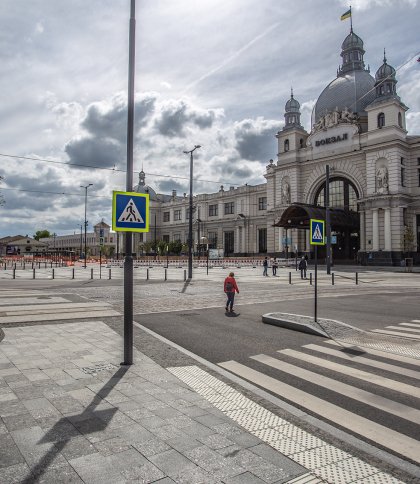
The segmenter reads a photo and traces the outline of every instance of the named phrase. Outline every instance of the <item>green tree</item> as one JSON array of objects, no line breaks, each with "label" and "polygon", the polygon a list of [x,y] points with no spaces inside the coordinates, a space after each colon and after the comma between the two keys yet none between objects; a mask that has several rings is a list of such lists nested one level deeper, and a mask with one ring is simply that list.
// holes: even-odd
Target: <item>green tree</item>
[{"label": "green tree", "polygon": [[169,252],[175,255],[179,255],[181,253],[182,249],[182,243],[178,240],[169,243]]},{"label": "green tree", "polygon": [[38,230],[33,237],[35,240],[39,240],[41,238],[47,238],[52,236],[48,230]]}]

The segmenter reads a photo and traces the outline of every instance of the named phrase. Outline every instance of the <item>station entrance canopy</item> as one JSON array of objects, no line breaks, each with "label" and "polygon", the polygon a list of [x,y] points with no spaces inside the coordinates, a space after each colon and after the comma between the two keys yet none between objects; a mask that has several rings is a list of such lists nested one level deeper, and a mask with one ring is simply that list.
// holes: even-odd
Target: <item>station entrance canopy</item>
[{"label": "station entrance canopy", "polygon": [[[326,211],[325,207],[310,205],[311,204],[293,203],[284,211],[279,220],[273,225],[279,227],[303,229],[309,229],[310,219],[326,220]],[[341,230],[359,231],[359,214],[356,212],[348,210],[336,208],[329,208],[331,228],[337,230]]]}]

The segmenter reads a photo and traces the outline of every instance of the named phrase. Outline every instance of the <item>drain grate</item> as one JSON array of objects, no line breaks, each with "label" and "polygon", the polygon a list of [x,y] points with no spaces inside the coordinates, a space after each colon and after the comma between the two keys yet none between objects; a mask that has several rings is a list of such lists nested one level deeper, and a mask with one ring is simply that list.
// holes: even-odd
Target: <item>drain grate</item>
[{"label": "drain grate", "polygon": [[113,371],[117,369],[117,367],[111,363],[102,363],[104,364],[99,364],[89,367],[82,367],[81,370],[85,373],[91,375],[95,375],[100,372],[105,371]]}]

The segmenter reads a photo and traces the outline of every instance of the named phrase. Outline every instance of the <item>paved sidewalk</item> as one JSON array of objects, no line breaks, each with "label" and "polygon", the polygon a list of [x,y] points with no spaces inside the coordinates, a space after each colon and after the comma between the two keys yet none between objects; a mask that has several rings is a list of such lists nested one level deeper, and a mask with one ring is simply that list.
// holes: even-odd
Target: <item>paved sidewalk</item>
[{"label": "paved sidewalk", "polygon": [[138,351],[134,352],[135,364],[129,368],[120,366],[122,345],[121,337],[99,320],[75,323],[41,325],[4,329],[5,337],[0,343],[0,483],[9,483],[142,483],[157,482],[162,483],[286,483],[398,483],[393,477],[308,433],[273,414],[198,367],[177,367],[165,369]]}]

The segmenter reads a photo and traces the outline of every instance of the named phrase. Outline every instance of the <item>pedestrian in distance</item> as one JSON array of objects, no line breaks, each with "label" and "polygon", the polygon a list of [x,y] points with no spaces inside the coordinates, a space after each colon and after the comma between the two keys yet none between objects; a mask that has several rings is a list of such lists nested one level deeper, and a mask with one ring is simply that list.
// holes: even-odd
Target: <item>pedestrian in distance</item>
[{"label": "pedestrian in distance", "polygon": [[272,272],[273,276],[276,276],[277,273],[278,263],[276,258],[274,258],[272,264]]},{"label": "pedestrian in distance", "polygon": [[298,267],[301,273],[301,279],[307,279],[306,272],[307,274],[307,261],[303,255],[300,261]]},{"label": "pedestrian in distance", "polygon": [[234,273],[230,272],[228,277],[225,278],[224,285],[224,291],[227,297],[227,300],[225,310],[226,312],[230,311],[232,313],[234,312],[233,308],[235,292],[239,294],[239,290],[236,281],[234,277]]},{"label": "pedestrian in distance", "polygon": [[268,259],[266,256],[263,262],[263,276],[268,276]]}]

